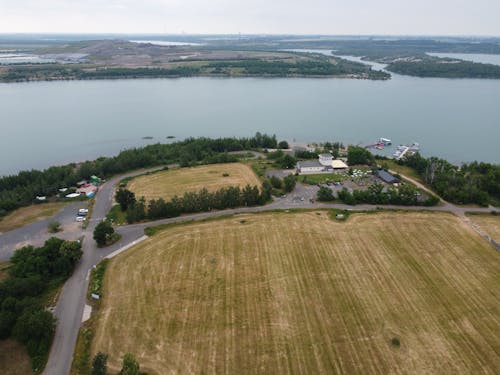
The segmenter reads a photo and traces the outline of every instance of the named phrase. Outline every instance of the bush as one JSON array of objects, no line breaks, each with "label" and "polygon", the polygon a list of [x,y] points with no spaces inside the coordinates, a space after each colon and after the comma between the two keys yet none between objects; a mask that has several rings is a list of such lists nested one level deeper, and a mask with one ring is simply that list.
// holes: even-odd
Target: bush
[{"label": "bush", "polygon": [[60,222],[56,221],[52,221],[48,223],[48,232],[51,233],[56,233],[60,231],[61,231],[61,226]]},{"label": "bush", "polygon": [[392,338],[391,343],[394,347],[400,347],[400,341],[397,337],[393,337],[395,338]]},{"label": "bush", "polygon": [[335,198],[333,194],[333,192],[330,188],[323,186],[321,186],[317,194],[317,199],[320,201],[333,201]]}]

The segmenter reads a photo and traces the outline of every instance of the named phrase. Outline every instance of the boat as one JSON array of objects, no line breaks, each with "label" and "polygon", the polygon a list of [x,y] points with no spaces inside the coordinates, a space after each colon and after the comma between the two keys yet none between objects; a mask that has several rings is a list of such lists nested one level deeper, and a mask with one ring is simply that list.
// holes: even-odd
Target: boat
[{"label": "boat", "polygon": [[392,143],[393,142],[389,139],[385,138],[380,138],[379,141],[381,143],[384,145],[391,145]]}]

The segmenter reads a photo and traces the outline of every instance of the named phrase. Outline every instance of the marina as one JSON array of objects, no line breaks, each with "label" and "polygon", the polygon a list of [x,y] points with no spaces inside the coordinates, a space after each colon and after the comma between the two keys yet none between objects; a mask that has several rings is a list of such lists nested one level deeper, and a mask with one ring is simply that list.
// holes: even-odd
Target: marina
[{"label": "marina", "polygon": [[[420,146],[418,142],[414,142],[410,145],[398,145],[395,150],[391,155],[394,159],[398,160],[402,159],[405,155],[409,155],[414,153],[420,151]],[[381,137],[374,143],[369,144],[363,147],[371,150],[375,149],[376,150],[381,151],[389,149],[392,144],[392,140],[390,139]]]}]

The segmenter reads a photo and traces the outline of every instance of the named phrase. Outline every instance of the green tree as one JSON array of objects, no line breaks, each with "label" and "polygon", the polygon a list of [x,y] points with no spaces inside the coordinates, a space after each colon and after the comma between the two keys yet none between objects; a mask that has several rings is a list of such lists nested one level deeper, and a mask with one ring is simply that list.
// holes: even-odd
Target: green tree
[{"label": "green tree", "polygon": [[296,159],[292,156],[288,154],[285,155],[279,159],[277,161],[281,168],[288,169],[295,167],[296,163]]},{"label": "green tree", "polygon": [[330,188],[323,186],[321,186],[317,194],[317,199],[320,201],[332,201],[336,198],[334,198],[332,190]]},{"label": "green tree", "polygon": [[294,175],[293,174],[289,174],[291,175],[287,175],[283,180],[284,184],[284,190],[287,192],[289,192],[293,191],[296,185],[296,179]]},{"label": "green tree", "polygon": [[24,311],[20,317],[18,318],[13,330],[14,337],[22,343],[26,345],[29,354],[32,359],[34,364],[43,361],[42,356],[49,350],[53,335],[54,335],[56,321],[50,312],[39,309],[29,309]]},{"label": "green tree", "polygon": [[146,217],[146,207],[145,198],[141,197],[135,204],[131,205],[127,208],[126,215],[127,222],[130,223],[138,222],[144,220]]},{"label": "green tree", "polygon": [[98,246],[105,246],[107,241],[114,232],[114,230],[110,223],[107,221],[101,221],[96,227],[93,234],[93,237],[96,242]]},{"label": "green tree", "polygon": [[281,189],[282,187],[282,182],[280,178],[276,176],[272,175],[274,176],[271,176],[270,181],[273,187],[277,189]]},{"label": "green tree", "polygon": [[107,354],[100,352],[98,352],[94,357],[92,363],[91,375],[106,375],[107,373],[107,358],[108,358]]},{"label": "green tree", "polygon": [[366,164],[370,165],[374,163],[374,156],[366,149],[362,147],[354,146],[350,146],[348,150],[348,154],[347,163],[350,165],[355,165]]},{"label": "green tree", "polygon": [[131,353],[126,353],[123,358],[122,368],[120,372],[119,371],[119,375],[138,375],[140,374],[139,369],[140,367],[138,362],[135,358]]},{"label": "green tree", "polygon": [[289,145],[287,141],[280,141],[278,144],[278,148],[281,149],[288,149],[289,147]]},{"label": "green tree", "polygon": [[65,241],[65,242],[61,244],[59,251],[62,256],[69,260],[72,266],[74,266],[80,259],[83,253],[81,243],[77,241]]},{"label": "green tree", "polygon": [[115,195],[115,199],[118,203],[119,204],[122,211],[126,211],[129,206],[133,205],[136,201],[135,194],[129,190],[127,189],[122,188],[118,189]]}]

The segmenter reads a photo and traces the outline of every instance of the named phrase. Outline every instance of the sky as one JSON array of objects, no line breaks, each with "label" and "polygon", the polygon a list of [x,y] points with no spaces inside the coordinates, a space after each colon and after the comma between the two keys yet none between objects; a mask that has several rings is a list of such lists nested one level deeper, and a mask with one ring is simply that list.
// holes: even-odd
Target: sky
[{"label": "sky", "polygon": [[281,0],[0,0],[0,33],[104,33],[231,34],[308,34],[343,35],[367,34],[386,35],[457,35],[500,36],[500,0]]}]

